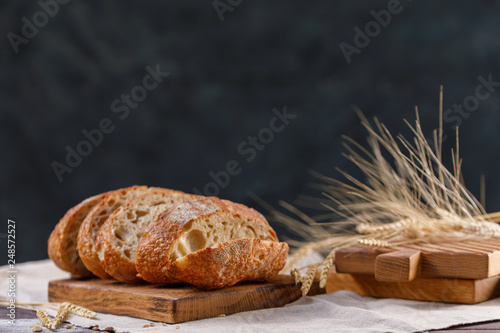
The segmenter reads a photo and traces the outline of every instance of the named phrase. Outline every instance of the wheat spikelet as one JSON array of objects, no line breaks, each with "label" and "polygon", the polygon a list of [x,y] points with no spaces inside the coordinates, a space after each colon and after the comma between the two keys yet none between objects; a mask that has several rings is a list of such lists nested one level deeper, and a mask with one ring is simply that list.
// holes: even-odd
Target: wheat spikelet
[{"label": "wheat spikelet", "polygon": [[472,234],[476,236],[488,238],[493,237],[499,237],[500,235],[499,225],[490,222],[478,221],[470,221],[466,224],[461,226],[461,231],[466,234]]},{"label": "wheat spikelet", "polygon": [[398,231],[404,228],[408,227],[412,220],[408,218],[401,220],[381,225],[375,225],[368,223],[361,223],[356,226],[356,231],[362,234],[368,235]]},{"label": "wheat spikelet", "polygon": [[327,283],[328,273],[333,264],[334,263],[336,250],[335,249],[331,251],[322,264],[322,266],[320,274],[320,288],[325,288]]},{"label": "wheat spikelet", "polygon": [[317,270],[320,264],[315,264],[309,266],[307,271],[301,282],[302,283],[301,288],[302,296],[306,296],[310,289],[313,281],[317,272]]},{"label": "wheat spikelet", "polygon": [[64,304],[60,305],[58,312],[56,315],[52,324],[52,329],[54,329],[58,327],[68,316],[69,312],[70,314],[70,308],[69,310],[70,304],[68,303],[62,303]]},{"label": "wheat spikelet", "polygon": [[56,329],[67,317],[70,311],[68,305],[70,304],[66,304],[60,306],[58,311],[54,319],[54,321],[51,321],[46,311],[38,310],[36,310],[36,314],[37,316],[41,321],[43,325],[50,329]]},{"label": "wheat spikelet", "polygon": [[[92,319],[96,317],[96,313],[90,310],[83,307],[66,302],[62,303],[31,302],[24,302],[18,301],[16,303],[16,307],[28,310],[36,311],[37,317],[41,320],[43,325],[50,329],[54,329],[58,326],[65,321],[69,314],[70,313],[83,317]],[[46,311],[41,310],[33,308],[32,306],[42,306],[58,310],[53,322],[51,321],[49,316]],[[0,305],[9,305],[8,301],[4,301],[0,301]]]},{"label": "wheat spikelet", "polygon": [[291,275],[294,279],[296,284],[302,283],[302,277],[298,269],[294,268],[295,269],[292,269],[290,273]]},{"label": "wheat spikelet", "polygon": [[52,323],[46,311],[38,310],[36,310],[36,314],[42,323],[42,324],[48,328],[52,329]]},{"label": "wheat spikelet", "polygon": [[388,247],[389,245],[389,243],[385,240],[378,239],[372,238],[366,238],[364,239],[359,239],[358,242],[359,244],[372,247]]},{"label": "wheat spikelet", "polygon": [[88,318],[92,319],[96,317],[96,313],[90,310],[80,306],[66,302],[65,301],[62,305],[67,307],[70,312],[71,313],[79,316]]}]

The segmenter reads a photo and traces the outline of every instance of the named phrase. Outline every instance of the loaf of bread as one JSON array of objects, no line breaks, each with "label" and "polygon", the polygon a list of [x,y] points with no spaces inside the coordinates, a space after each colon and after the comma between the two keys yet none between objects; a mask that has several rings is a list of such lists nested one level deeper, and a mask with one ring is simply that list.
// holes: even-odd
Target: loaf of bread
[{"label": "loaf of bread", "polygon": [[133,186],[94,196],[71,208],[57,224],[48,241],[49,256],[60,268],[78,276],[89,276],[93,274],[106,279],[114,278],[127,283],[136,283],[143,279],[149,282],[168,284],[186,282],[206,290],[227,287],[241,281],[261,281],[278,274],[285,264],[288,252],[288,244],[279,242],[275,233],[261,214],[243,205],[212,197],[203,197],[172,190],[145,186]]},{"label": "loaf of bread", "polygon": [[156,220],[158,216],[167,209],[186,201],[196,199],[197,196],[173,190],[155,188],[154,190],[139,197],[129,201],[116,210],[106,221],[100,229],[96,239],[95,249],[101,265],[107,273],[116,279],[124,282],[133,283],[141,281],[137,276],[137,272],[135,264],[135,255],[137,246],[149,224]]},{"label": "loaf of bread", "polygon": [[140,277],[149,282],[156,283],[175,283],[179,281],[191,283],[201,289],[217,289],[233,285],[240,281],[261,281],[278,274],[285,264],[288,252],[288,244],[279,242],[276,235],[263,216],[254,210],[245,206],[216,198],[203,198],[178,205],[161,214],[158,219],[148,227],[137,248],[136,257],[136,267]]},{"label": "loaf of bread", "polygon": [[134,186],[110,192],[105,197],[105,198],[90,211],[83,222],[78,233],[77,242],[78,253],[87,269],[97,276],[104,279],[111,279],[112,277],[105,271],[101,265],[95,249],[95,241],[99,230],[109,216],[121,206],[128,201],[144,194],[151,190],[146,186]]}]

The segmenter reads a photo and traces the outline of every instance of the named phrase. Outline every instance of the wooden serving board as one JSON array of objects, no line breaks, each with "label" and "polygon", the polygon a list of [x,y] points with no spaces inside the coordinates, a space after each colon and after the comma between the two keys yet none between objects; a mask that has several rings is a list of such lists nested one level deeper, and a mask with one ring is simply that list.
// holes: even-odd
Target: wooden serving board
[{"label": "wooden serving board", "polygon": [[451,303],[474,304],[498,297],[500,297],[500,276],[496,276],[478,280],[465,279],[427,278],[416,278],[412,281],[408,282],[382,282],[377,280],[373,275],[361,274],[351,274],[337,273],[334,266],[329,273],[325,292],[329,293],[341,290],[351,290],[359,295],[364,296],[387,298],[397,298],[417,300],[435,301]]},{"label": "wooden serving board", "polygon": [[495,276],[500,274],[500,237],[478,241],[441,242],[425,243],[389,248],[376,248],[358,245],[337,250],[335,260],[338,273],[365,274],[375,275],[378,281],[390,281],[397,282],[410,281],[417,277],[426,278],[439,278],[483,279]]},{"label": "wooden serving board", "polygon": [[[98,312],[102,312],[170,323],[177,323],[232,314],[239,312],[283,306],[296,300],[301,297],[300,286],[295,284],[294,279],[290,276],[278,276],[264,283],[241,283],[231,287],[212,291],[202,291],[193,286],[185,285],[159,285],[151,284],[131,285],[112,280],[90,279],[72,279],[58,280],[49,282],[49,302],[70,302]],[[311,293],[321,293],[316,283]]]}]

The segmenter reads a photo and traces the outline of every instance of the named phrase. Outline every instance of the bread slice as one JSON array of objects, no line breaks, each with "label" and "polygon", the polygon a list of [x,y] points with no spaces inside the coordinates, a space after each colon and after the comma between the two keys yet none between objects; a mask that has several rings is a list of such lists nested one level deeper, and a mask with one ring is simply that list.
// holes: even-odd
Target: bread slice
[{"label": "bread slice", "polygon": [[162,272],[177,279],[194,285],[200,289],[206,290],[219,289],[236,284],[241,281],[264,281],[278,274],[287,261],[288,245],[283,242],[273,242],[262,240],[258,238],[244,238],[220,243],[213,247],[208,247],[189,254],[175,261],[168,267],[163,267]]},{"label": "bread slice", "polygon": [[100,228],[109,216],[123,204],[132,199],[144,194],[149,190],[147,186],[134,186],[113,191],[107,194],[100,203],[95,206],[88,214],[82,224],[78,233],[77,242],[77,249],[83,263],[89,271],[101,278],[110,280],[111,276],[107,274],[101,265],[94,248],[96,236]]},{"label": "bread slice", "polygon": [[92,276],[92,273],[86,268],[81,259],[77,250],[77,236],[81,225],[88,213],[105,197],[107,193],[103,193],[89,198],[67,211],[67,212],[55,227],[48,240],[48,255],[58,267],[74,275],[81,276]]},{"label": "bread slice", "polygon": [[240,281],[266,279],[278,273],[285,264],[288,248],[287,243],[279,243],[275,233],[261,214],[246,206],[215,198],[204,198],[181,204],[161,214],[157,220],[149,226],[137,248],[136,257],[136,267],[140,277],[149,282],[156,283],[172,283],[183,281],[191,283],[202,289],[215,289],[232,285]]},{"label": "bread slice", "polygon": [[96,239],[95,249],[102,266],[106,272],[116,279],[124,282],[133,283],[141,281],[137,276],[137,271],[135,265],[135,258],[136,248],[144,232],[151,222],[156,220],[159,214],[172,207],[186,201],[195,199],[200,197],[194,195],[188,194],[178,191],[163,189],[154,189],[147,193],[124,204],[109,217],[100,229]]}]

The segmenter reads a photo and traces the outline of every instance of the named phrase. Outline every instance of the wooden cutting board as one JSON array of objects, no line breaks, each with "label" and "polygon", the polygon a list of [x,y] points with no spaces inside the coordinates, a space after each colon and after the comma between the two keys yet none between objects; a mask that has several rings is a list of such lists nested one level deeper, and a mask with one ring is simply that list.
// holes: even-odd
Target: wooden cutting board
[{"label": "wooden cutting board", "polygon": [[500,274],[500,238],[495,238],[480,241],[442,242],[424,243],[416,245],[408,245],[390,248],[376,248],[358,245],[340,249],[336,252],[336,265],[338,273],[366,274],[375,275],[377,280],[398,282],[411,281],[416,277],[427,278],[444,278],[483,279],[495,276]]},{"label": "wooden cutting board", "polygon": [[[177,323],[194,320],[228,315],[239,312],[283,306],[296,300],[301,297],[300,285],[296,285],[293,278],[289,276],[277,276],[269,281],[262,283],[241,283],[231,287],[212,291],[202,291],[192,286],[186,285],[156,285],[152,284],[130,285],[112,280],[90,279],[72,279],[58,280],[49,282],[49,302],[70,302],[98,312],[102,312],[170,323]],[[317,283],[313,287],[312,294],[322,293]]]},{"label": "wooden cutting board", "polygon": [[362,296],[389,298],[397,298],[417,300],[436,301],[451,303],[474,304],[498,297],[500,297],[500,276],[496,276],[478,280],[463,279],[431,278],[416,278],[412,281],[408,282],[386,282],[378,281],[373,275],[363,274],[351,274],[337,273],[334,266],[329,273],[326,289],[327,293],[343,290],[350,290]]}]

